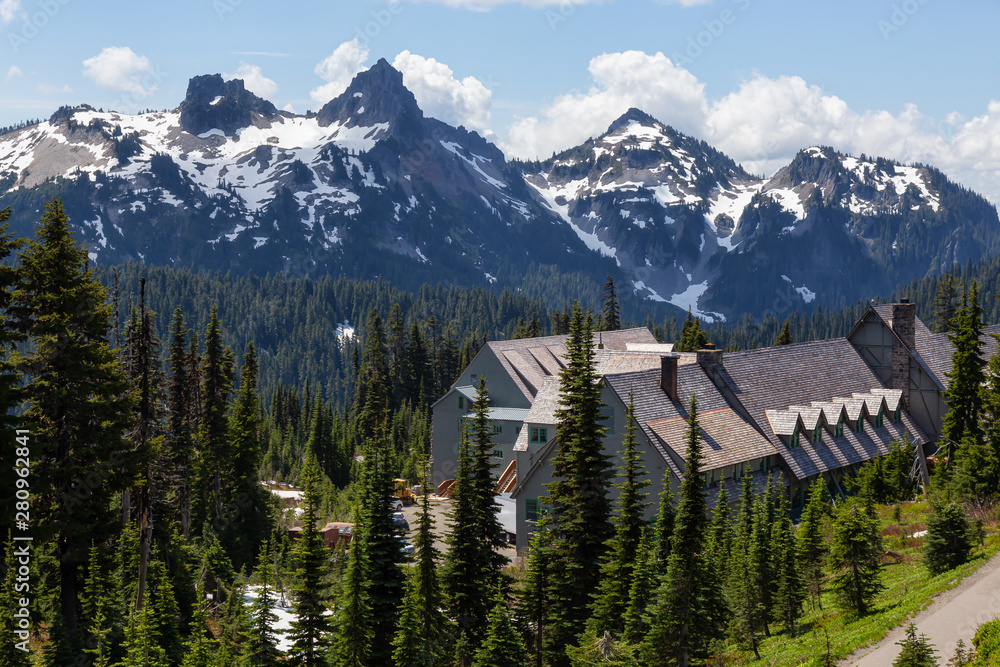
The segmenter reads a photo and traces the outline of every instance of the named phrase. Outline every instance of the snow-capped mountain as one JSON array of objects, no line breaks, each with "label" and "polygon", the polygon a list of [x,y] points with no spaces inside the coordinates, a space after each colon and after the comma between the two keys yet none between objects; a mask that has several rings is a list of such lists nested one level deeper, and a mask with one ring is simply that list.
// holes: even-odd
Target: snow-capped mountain
[{"label": "snow-capped mountain", "polygon": [[[29,236],[45,199],[59,195],[97,262],[137,261],[218,270],[383,277],[405,285],[442,281],[542,289],[538,285],[600,284],[609,272],[641,298],[668,303],[714,318],[855,300],[950,265],[1000,250],[1000,227],[994,207],[927,166],[902,166],[884,159],[844,156],[829,148],[809,147],[768,180],[749,174],[724,154],[632,108],[604,134],[543,162],[508,162],[500,150],[479,135],[425,116],[398,72],[382,59],[316,113],[301,115],[283,111],[245,89],[243,82],[210,75],[195,77],[178,109],[130,115],[87,107],[61,108],[48,120],[0,135],[0,207],[13,207],[12,231]],[[566,294],[547,293],[554,305],[563,305]]]},{"label": "snow-capped mountain", "polygon": [[659,122],[638,109],[630,109],[602,135],[544,162],[524,163],[525,178],[540,203],[561,217],[589,248],[615,259],[638,293],[657,301],[667,301],[711,319],[742,312],[780,314],[813,303],[819,297],[828,304],[886,292],[896,285],[1000,248],[1000,226],[994,206],[947,180],[938,170],[923,166],[903,166],[882,158],[850,157],[825,147],[808,147],[769,179],[752,176],[722,153]]}]

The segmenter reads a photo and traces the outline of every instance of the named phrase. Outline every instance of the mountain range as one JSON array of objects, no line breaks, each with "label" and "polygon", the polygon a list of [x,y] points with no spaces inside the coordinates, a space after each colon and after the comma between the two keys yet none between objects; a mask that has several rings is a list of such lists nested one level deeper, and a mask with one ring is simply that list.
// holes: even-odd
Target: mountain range
[{"label": "mountain range", "polygon": [[397,70],[382,59],[316,112],[301,115],[281,110],[247,90],[241,80],[212,75],[194,77],[178,109],[129,115],[85,106],[60,108],[49,119],[0,134],[0,208],[12,206],[11,228],[17,235],[30,235],[46,198],[61,197],[94,262],[135,262],[221,271],[384,278],[406,288],[425,283],[494,284],[543,293],[557,306],[566,295],[545,289],[554,276],[571,277],[596,289],[610,273],[628,298],[688,308],[710,320],[828,306],[890,292],[894,286],[1000,251],[1000,225],[994,205],[926,165],[903,165],[880,157],[844,155],[829,147],[806,147],[769,179],[751,174],[721,152],[633,108],[613,122],[604,134],[543,161],[508,160],[500,149],[476,133],[425,116]]}]

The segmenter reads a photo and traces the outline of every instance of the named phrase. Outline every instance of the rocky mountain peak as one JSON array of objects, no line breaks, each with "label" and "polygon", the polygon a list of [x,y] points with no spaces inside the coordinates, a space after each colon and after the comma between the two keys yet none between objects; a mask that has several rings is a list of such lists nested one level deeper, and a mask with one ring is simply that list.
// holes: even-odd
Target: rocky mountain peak
[{"label": "rocky mountain peak", "polygon": [[361,125],[370,126],[380,123],[388,123],[393,134],[407,127],[415,127],[424,116],[412,92],[404,86],[402,73],[395,69],[383,58],[370,68],[356,75],[346,91],[323,106],[318,113],[318,122],[322,127],[337,123],[350,127]]},{"label": "rocky mountain peak", "polygon": [[251,125],[253,112],[272,119],[279,112],[272,103],[257,96],[246,89],[242,79],[224,80],[220,74],[196,76],[190,79],[185,98],[179,106],[181,127],[192,134],[198,135],[213,129],[218,129],[228,135],[232,135],[238,130]]}]

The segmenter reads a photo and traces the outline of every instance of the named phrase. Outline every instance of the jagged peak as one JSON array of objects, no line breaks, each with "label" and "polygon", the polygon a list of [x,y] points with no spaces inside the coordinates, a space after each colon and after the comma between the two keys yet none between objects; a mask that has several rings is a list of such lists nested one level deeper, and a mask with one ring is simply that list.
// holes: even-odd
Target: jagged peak
[{"label": "jagged peak", "polygon": [[400,122],[421,120],[423,115],[412,92],[404,86],[402,73],[393,67],[386,59],[380,58],[372,67],[357,74],[344,92],[324,105],[317,114],[320,125],[327,125],[339,121],[349,125],[360,124],[369,125],[385,122],[395,125]]},{"label": "jagged peak", "polygon": [[256,113],[269,117],[274,117],[279,113],[273,104],[246,89],[243,79],[224,80],[220,74],[208,74],[192,77],[189,82],[185,98],[179,106],[181,125],[187,131],[193,134],[200,134],[212,129],[218,129],[228,134],[252,124],[252,113]]}]

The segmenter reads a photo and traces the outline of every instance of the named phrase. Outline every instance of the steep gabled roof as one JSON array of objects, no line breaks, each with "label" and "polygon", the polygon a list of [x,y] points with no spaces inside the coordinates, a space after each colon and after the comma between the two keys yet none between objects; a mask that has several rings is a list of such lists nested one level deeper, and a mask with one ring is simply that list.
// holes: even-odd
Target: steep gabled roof
[{"label": "steep gabled roof", "polygon": [[[567,335],[552,336],[488,342],[487,345],[528,400],[534,399],[545,377],[555,377],[566,364],[565,360]],[[594,333],[595,355],[602,350],[597,349],[598,342],[603,345],[603,350],[626,351],[628,343],[651,344],[658,342],[648,329],[641,327],[624,330]]]},{"label": "steep gabled roof", "polygon": [[[704,458],[703,470],[714,470],[747,461],[772,456],[778,453],[775,447],[751,425],[729,407],[705,411],[699,409],[698,420],[701,431],[701,439],[704,445],[702,451]],[[680,416],[651,422],[647,424],[663,444],[672,448],[682,458],[687,457],[687,419]]]}]

